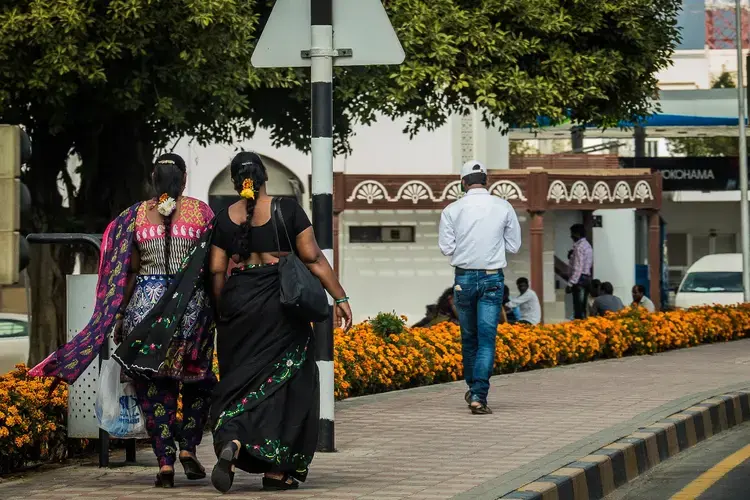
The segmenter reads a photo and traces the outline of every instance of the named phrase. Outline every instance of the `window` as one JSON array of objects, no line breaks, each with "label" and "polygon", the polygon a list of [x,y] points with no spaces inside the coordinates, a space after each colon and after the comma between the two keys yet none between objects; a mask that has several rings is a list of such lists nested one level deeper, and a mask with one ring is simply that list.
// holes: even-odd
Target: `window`
[{"label": "window", "polygon": [[4,320],[0,319],[0,339],[4,338],[23,337],[28,337],[28,328],[27,323],[22,322],[18,321],[8,320]]},{"label": "window", "polygon": [[702,293],[714,293],[718,292],[733,293],[742,293],[743,289],[741,272],[694,272],[688,274],[679,292]]},{"label": "window", "polygon": [[351,226],[349,229],[350,243],[413,243],[415,240],[415,227],[409,226]]},{"label": "window", "polygon": [[646,149],[645,153],[647,157],[659,157],[658,151],[659,141],[657,140],[646,140],[645,145],[645,150]]}]

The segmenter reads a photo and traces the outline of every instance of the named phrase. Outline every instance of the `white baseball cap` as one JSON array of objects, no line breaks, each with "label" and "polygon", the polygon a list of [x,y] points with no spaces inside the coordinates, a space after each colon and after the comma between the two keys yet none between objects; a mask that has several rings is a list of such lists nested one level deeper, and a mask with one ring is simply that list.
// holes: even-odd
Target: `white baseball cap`
[{"label": "white baseball cap", "polygon": [[481,173],[486,174],[488,173],[486,166],[480,162],[475,160],[470,160],[462,166],[460,174],[460,178],[462,179],[471,174]]}]

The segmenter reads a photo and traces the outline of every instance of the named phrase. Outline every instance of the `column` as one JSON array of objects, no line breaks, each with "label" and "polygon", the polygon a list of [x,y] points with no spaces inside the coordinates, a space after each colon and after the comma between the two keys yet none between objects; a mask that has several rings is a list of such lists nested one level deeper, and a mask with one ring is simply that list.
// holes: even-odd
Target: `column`
[{"label": "column", "polygon": [[544,284],[543,261],[544,244],[543,241],[544,234],[543,212],[537,211],[529,211],[531,219],[530,224],[530,268],[531,281],[530,286],[536,293],[539,299],[542,310],[542,323],[544,320]]},{"label": "column", "polygon": [[577,126],[571,129],[571,133],[572,149],[574,153],[581,153],[583,149],[584,139],[584,128]]},{"label": "column", "polygon": [[649,271],[649,287],[650,297],[658,311],[661,307],[661,222],[659,212],[655,210],[649,213],[649,223],[648,227],[649,239],[648,259]]},{"label": "column", "polygon": [[644,127],[640,126],[636,126],[634,129],[635,155],[636,158],[642,158],[646,156],[646,131]]}]

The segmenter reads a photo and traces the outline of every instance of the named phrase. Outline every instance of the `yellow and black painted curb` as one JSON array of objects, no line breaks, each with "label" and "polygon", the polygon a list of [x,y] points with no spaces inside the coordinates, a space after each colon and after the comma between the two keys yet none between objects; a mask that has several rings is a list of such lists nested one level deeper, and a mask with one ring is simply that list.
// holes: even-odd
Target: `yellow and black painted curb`
[{"label": "yellow and black painted curb", "polygon": [[506,495],[501,499],[530,500],[598,500],[662,462],[714,435],[750,420],[750,389],[713,397],[651,425],[639,429],[634,433],[596,451]]}]

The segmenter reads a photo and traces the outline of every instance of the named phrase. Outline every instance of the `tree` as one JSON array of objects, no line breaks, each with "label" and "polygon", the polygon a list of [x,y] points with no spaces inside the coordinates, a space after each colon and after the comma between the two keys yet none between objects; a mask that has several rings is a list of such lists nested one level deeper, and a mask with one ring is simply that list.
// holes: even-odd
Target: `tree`
[{"label": "tree", "polygon": [[[309,142],[309,73],[298,69],[258,70],[249,65],[254,43],[268,17],[272,2],[226,0],[158,2],[139,0],[81,1],[55,0],[0,0],[0,121],[27,125],[37,153],[25,175],[34,197],[37,230],[99,232],[108,218],[143,195],[154,151],[187,134],[202,143],[250,137],[258,126],[272,129],[275,142],[307,149]],[[657,91],[655,73],[668,65],[679,36],[675,21],[681,0],[593,0],[586,2],[523,0],[388,0],[385,4],[408,57],[400,67],[335,68],[335,129],[337,153],[345,153],[354,124],[371,122],[379,115],[408,118],[407,133],[441,126],[450,115],[478,108],[487,124],[533,124],[540,115],[556,123],[568,121],[609,126],[649,114],[649,98]],[[35,249],[32,344],[39,347],[31,362],[63,340],[61,297],[62,276],[70,270],[72,257],[64,250]],[[65,165],[71,151],[81,156],[80,183],[74,183]],[[54,314],[43,314],[41,308],[57,300]],[[58,184],[63,184],[65,196],[59,195]]]},{"label": "tree", "polygon": [[[735,137],[695,137],[691,138],[678,138],[670,139],[669,145],[670,152],[682,156],[696,156],[700,157],[713,156],[726,156],[735,157],[739,154],[738,139]],[[732,75],[726,72],[722,72],[716,80],[712,83],[712,88],[736,88],[736,83]]]}]

